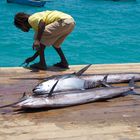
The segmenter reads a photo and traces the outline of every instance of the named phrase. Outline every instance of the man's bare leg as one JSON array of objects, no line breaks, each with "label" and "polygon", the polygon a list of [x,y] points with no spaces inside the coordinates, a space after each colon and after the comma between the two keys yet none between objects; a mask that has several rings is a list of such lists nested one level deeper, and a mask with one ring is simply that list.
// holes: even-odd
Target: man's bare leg
[{"label": "man's bare leg", "polygon": [[46,67],[45,54],[44,55],[45,45],[41,44],[40,46],[39,55],[40,56],[40,60],[39,64],[44,67]]},{"label": "man's bare leg", "polygon": [[64,54],[61,48],[57,48],[53,46],[56,51],[60,57],[61,61],[58,63],[53,66],[56,66],[62,68],[68,68],[68,63]]}]

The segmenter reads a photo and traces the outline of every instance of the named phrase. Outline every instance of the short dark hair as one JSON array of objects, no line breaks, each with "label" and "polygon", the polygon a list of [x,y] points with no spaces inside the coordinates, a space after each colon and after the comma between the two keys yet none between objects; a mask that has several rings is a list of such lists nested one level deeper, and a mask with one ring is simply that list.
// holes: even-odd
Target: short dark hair
[{"label": "short dark hair", "polygon": [[16,14],[14,18],[14,25],[18,28],[22,28],[23,25],[27,22],[28,22],[28,19],[29,15],[23,12],[20,12]]}]

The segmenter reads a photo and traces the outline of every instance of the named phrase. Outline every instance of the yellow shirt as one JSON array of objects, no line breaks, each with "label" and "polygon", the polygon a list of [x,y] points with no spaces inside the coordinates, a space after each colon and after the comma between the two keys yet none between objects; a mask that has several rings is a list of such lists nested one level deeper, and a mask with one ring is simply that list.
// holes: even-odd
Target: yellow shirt
[{"label": "yellow shirt", "polygon": [[73,18],[71,16],[62,12],[58,11],[54,10],[56,11],[47,11],[39,12],[34,14],[29,17],[28,21],[32,28],[37,31],[38,29],[38,25],[41,19],[42,20],[47,24],[45,25],[47,25],[55,21],[57,21],[61,19]]}]

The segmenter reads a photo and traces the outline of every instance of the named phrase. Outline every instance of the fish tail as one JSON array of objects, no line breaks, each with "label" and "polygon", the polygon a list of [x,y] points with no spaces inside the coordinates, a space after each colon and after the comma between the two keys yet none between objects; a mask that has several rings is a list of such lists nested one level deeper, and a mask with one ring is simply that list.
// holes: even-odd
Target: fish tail
[{"label": "fish tail", "polygon": [[129,83],[130,91],[131,91],[133,95],[140,95],[140,93],[139,93],[135,91],[136,88],[140,88],[140,86],[137,86],[135,83],[135,77],[132,77],[132,78]]},{"label": "fish tail", "polygon": [[135,77],[132,77],[130,81],[129,82],[129,86],[131,90],[134,90],[136,88],[140,88],[140,86],[136,85],[135,82]]},{"label": "fish tail", "polygon": [[132,77],[130,81],[129,80],[129,84],[130,90],[134,90],[135,86],[136,87],[135,83],[134,79],[135,81],[135,77]]}]

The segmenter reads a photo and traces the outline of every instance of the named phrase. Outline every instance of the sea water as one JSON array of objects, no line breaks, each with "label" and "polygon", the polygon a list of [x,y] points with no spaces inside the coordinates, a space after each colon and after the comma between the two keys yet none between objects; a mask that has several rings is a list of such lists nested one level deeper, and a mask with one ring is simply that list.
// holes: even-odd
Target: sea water
[{"label": "sea water", "polygon": [[[69,64],[73,65],[80,64],[99,64],[122,63],[133,63],[140,62],[140,0],[120,0],[116,1],[110,0],[48,0],[45,6],[41,8],[15,4],[7,3],[6,4],[6,0],[1,0],[0,3],[0,63],[0,67],[9,67],[19,66],[26,58],[31,56],[36,52],[32,50],[33,37],[34,33],[33,29],[27,33],[23,32],[15,27],[13,23],[14,15],[18,12],[25,12],[30,14],[41,11],[46,10],[59,10],[72,15],[76,22],[76,25],[74,30],[67,38],[62,45],[62,48],[68,60]],[[52,47],[48,47],[45,51],[46,64],[51,65],[55,63],[60,61],[60,59],[55,51]],[[37,59],[35,62],[39,61]]]}]

